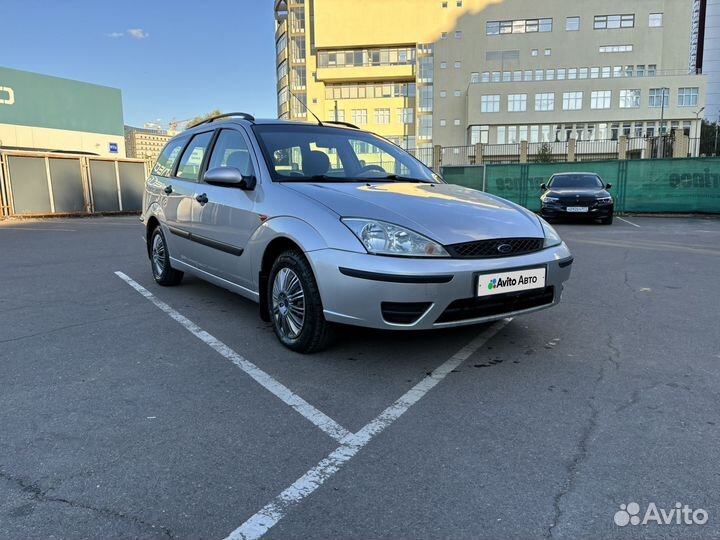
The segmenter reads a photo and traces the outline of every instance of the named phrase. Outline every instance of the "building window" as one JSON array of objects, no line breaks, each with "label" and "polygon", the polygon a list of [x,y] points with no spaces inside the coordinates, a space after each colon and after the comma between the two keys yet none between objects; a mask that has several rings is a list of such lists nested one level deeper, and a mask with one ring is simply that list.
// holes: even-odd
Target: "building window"
[{"label": "building window", "polygon": [[580,29],[580,17],[576,16],[572,16],[574,17],[567,17],[566,20],[566,31],[579,31]]},{"label": "building window", "polygon": [[454,66],[457,69],[461,68],[462,64],[461,65],[461,61],[455,61]]},{"label": "building window", "polygon": [[670,96],[667,88],[651,88],[649,92],[649,107],[654,108],[659,108],[667,105]]},{"label": "building window", "polygon": [[540,93],[535,95],[535,111],[542,112],[546,112],[554,110],[555,93]]},{"label": "building window", "polygon": [[551,80],[555,80],[555,75],[556,73],[554,69],[549,69],[547,70],[546,71],[546,80],[551,81]]},{"label": "building window", "polygon": [[447,91],[443,90],[441,90],[439,96],[440,94],[440,98],[446,98],[447,96]]},{"label": "building window", "polygon": [[418,100],[418,104],[419,110],[424,112],[428,112],[432,111],[433,107],[433,86],[425,86],[420,88]]},{"label": "building window", "polygon": [[386,108],[382,108],[380,109],[375,109],[375,120],[376,124],[390,124],[390,109]]},{"label": "building window", "polygon": [[579,79],[586,79],[588,78],[589,70],[587,67],[581,67],[583,68],[579,68]]},{"label": "building window", "polygon": [[531,56],[536,57],[539,55],[539,50],[537,49],[532,49],[531,52]]},{"label": "building window", "polygon": [[445,40],[448,39],[448,32],[442,32],[441,35],[441,39]]},{"label": "building window", "polygon": [[459,9],[460,8],[463,6],[463,1],[461,0],[457,0],[456,5]]},{"label": "building window", "polygon": [[492,74],[492,82],[500,82],[501,78],[501,73],[496,71],[493,71]]},{"label": "building window", "polygon": [[544,51],[544,55],[547,56],[551,56],[552,52],[552,49],[548,48],[547,47]]},{"label": "building window", "polygon": [[455,31],[455,38],[457,39],[461,39],[463,34],[464,33],[460,30],[456,30],[458,31]]},{"label": "building window", "polygon": [[454,90],[454,96],[457,97],[462,97],[462,91],[460,90]]},{"label": "building window", "polygon": [[641,103],[641,90],[637,89],[633,89],[629,90],[620,90],[620,102],[619,104],[620,108],[639,108]]},{"label": "building window", "polygon": [[405,124],[414,124],[414,108],[402,108],[398,110],[398,119],[400,123]]},{"label": "building window", "polygon": [[440,127],[446,127],[447,123],[445,119],[440,119],[439,123]]},{"label": "building window", "polygon": [[[471,73],[470,83],[473,84],[477,84],[481,82],[481,81],[480,73],[476,72],[472,72],[474,73]],[[487,71],[488,80],[483,80],[482,82],[488,82],[489,78],[489,74]],[[484,77],[485,73],[484,75],[483,73],[483,79]]]},{"label": "building window", "polygon": [[630,44],[631,45],[619,45],[599,46],[599,53],[621,53],[632,52],[634,47]]},{"label": "building window", "polygon": [[698,105],[699,88],[695,87],[687,87],[685,88],[679,88],[678,97],[678,106],[683,107],[694,107]]},{"label": "building window", "polygon": [[557,71],[557,80],[565,80],[567,77],[567,70],[564,68],[558,68]]},{"label": "building window", "polygon": [[611,74],[611,67],[609,66],[603,66],[601,74],[602,78],[610,78]]},{"label": "building window", "polygon": [[612,91],[593,91],[591,95],[591,109],[610,109],[611,105]]},{"label": "building window", "polygon": [[563,110],[582,110],[583,92],[564,92],[563,95]]},{"label": "building window", "polygon": [[443,3],[442,1],[442,5],[441,3],[443,9],[449,8],[448,7],[448,3],[449,2],[445,1]]},{"label": "building window", "polygon": [[657,65],[648,65],[647,67],[647,71],[646,75],[649,76],[656,76],[657,70]]},{"label": "building window", "polygon": [[663,25],[663,13],[650,13],[649,16],[649,27],[653,28],[662,27]]},{"label": "building window", "polygon": [[523,112],[527,111],[527,94],[509,94],[508,97],[508,112]]},{"label": "building window", "polygon": [[368,119],[367,114],[367,109],[352,109],[352,122],[356,125],[363,125],[367,124]]},{"label": "building window", "polygon": [[345,120],[345,110],[343,109],[333,109],[330,114],[330,118],[331,117],[333,121],[340,122],[344,122]]},{"label": "building window", "polygon": [[633,28],[635,24],[635,14],[625,14],[623,15],[599,15],[594,17],[594,29],[608,29],[629,28]]},{"label": "building window", "polygon": [[420,58],[418,65],[418,78],[420,82],[433,82],[433,58]]},{"label": "building window", "polygon": [[441,63],[440,61],[440,68],[442,69],[446,69],[447,67],[447,63],[446,61],[442,61]]},{"label": "building window", "polygon": [[470,129],[470,144],[473,145],[480,143],[481,144],[487,144],[489,141],[489,126],[485,125],[486,126],[472,126]]},{"label": "building window", "polygon": [[419,138],[424,139],[432,139],[432,115],[424,115],[419,117],[419,130],[418,134]]},{"label": "building window", "polygon": [[535,80],[538,81],[543,81],[544,79],[544,70],[540,69],[539,70],[535,70]]},{"label": "building window", "polygon": [[500,95],[482,95],[481,98],[481,113],[496,113],[500,112]]},{"label": "building window", "polygon": [[486,35],[534,33],[541,32],[552,32],[553,18],[542,18],[540,19],[527,19],[517,20],[495,21],[488,21],[486,24]]}]

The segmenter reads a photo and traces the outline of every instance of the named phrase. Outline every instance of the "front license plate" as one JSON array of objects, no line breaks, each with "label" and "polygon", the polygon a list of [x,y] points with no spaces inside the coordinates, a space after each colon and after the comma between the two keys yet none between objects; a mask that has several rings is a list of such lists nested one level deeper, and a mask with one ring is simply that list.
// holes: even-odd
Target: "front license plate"
[{"label": "front license plate", "polygon": [[546,267],[541,267],[515,271],[499,271],[494,273],[482,274],[478,276],[477,291],[477,296],[487,296],[520,291],[545,288],[546,276]]},{"label": "front license plate", "polygon": [[567,207],[567,212],[578,213],[586,213],[589,211],[589,207]]}]

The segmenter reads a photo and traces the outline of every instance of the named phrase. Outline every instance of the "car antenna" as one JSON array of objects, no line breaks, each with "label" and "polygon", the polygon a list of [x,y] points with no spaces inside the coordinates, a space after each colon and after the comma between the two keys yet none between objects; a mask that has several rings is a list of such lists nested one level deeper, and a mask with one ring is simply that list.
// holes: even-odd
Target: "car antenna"
[{"label": "car antenna", "polygon": [[300,103],[302,104],[306,111],[310,113],[316,120],[320,126],[324,126],[324,125],[320,119],[311,111],[307,104],[301,101],[292,91],[288,90],[289,94],[293,97]]}]

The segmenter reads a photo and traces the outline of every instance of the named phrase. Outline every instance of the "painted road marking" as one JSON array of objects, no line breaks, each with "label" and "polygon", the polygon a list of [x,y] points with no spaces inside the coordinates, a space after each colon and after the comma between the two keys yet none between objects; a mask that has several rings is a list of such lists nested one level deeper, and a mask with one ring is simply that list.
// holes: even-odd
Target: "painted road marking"
[{"label": "painted road marking", "polygon": [[637,228],[641,228],[641,226],[634,223],[626,219],[619,217],[616,218],[618,219]]},{"label": "painted road marking", "polygon": [[122,272],[116,271],[116,275],[195,336],[224,357],[229,360],[267,390],[291,407],[329,436],[341,443],[346,440],[351,433],[329,417],[311,405],[288,388],[213,336],[205,331],[164,302],[160,300],[134,280]]},{"label": "painted road marking", "polygon": [[341,441],[341,445],[281,493],[274,499],[229,535],[226,540],[257,540],[282,519],[285,515],[316,490],[375,437],[382,432],[437,385],[451,372],[459,366],[511,321],[513,319],[505,319],[490,326],[469,344],[459,351],[448,360],[423,379],[377,417],[355,434],[350,434]]}]

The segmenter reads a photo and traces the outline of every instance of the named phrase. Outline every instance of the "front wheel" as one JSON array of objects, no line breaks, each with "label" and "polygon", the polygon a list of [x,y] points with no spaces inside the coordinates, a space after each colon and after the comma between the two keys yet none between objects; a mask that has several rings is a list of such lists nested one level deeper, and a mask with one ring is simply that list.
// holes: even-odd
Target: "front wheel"
[{"label": "front wheel", "polygon": [[268,282],[267,300],[274,332],[282,344],[292,350],[303,353],[311,353],[321,350],[327,346],[331,336],[331,326],[324,318],[322,304],[318,288],[311,267],[303,254],[296,250],[289,250],[278,256],[271,269]]},{"label": "front wheel", "polygon": [[611,214],[607,217],[602,219],[601,222],[602,224],[607,225],[611,225],[613,222],[613,214]]},{"label": "front wheel", "polygon": [[179,284],[183,278],[183,272],[174,269],[171,265],[169,252],[164,234],[160,226],[156,226],[150,238],[149,250],[152,270],[155,281],[162,286],[173,286]]}]

